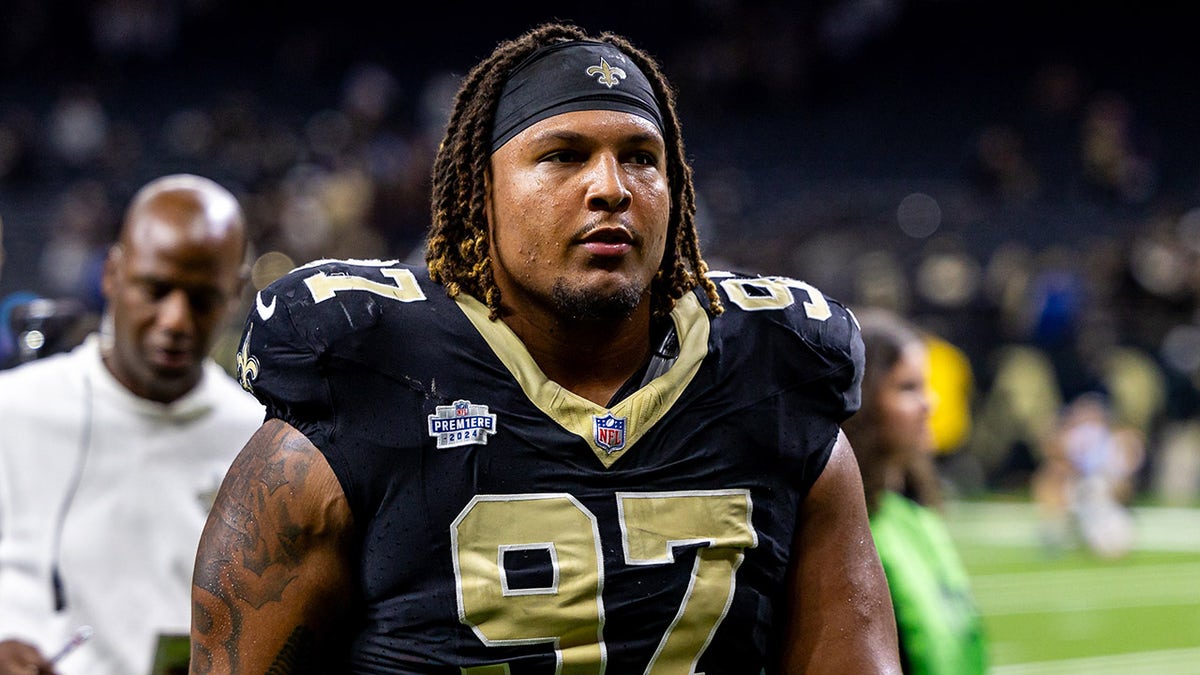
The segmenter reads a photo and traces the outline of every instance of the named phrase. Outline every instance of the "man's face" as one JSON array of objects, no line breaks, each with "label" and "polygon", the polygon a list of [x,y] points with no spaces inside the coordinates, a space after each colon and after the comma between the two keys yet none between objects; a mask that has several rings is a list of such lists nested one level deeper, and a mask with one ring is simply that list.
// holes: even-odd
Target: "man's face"
[{"label": "man's face", "polygon": [[147,213],[124,245],[111,253],[104,268],[103,287],[113,321],[114,343],[106,362],[119,381],[140,397],[170,403],[192,389],[200,379],[202,362],[211,347],[217,331],[241,289],[241,243],[232,238],[188,237],[185,229],[157,220],[153,213]]},{"label": "man's face", "polygon": [[570,320],[624,318],[649,298],[648,289],[663,259],[671,206],[663,138],[652,122],[628,113],[609,111],[579,111],[557,115],[530,126],[492,155],[488,209],[494,274],[506,306],[520,313],[530,309]]}]

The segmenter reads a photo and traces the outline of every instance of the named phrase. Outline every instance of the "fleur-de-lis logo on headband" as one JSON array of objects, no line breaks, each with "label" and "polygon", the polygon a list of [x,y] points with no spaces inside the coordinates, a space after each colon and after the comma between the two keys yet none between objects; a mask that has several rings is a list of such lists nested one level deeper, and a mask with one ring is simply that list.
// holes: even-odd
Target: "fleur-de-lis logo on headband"
[{"label": "fleur-de-lis logo on headband", "polygon": [[591,66],[586,70],[586,74],[590,77],[599,75],[598,82],[609,88],[616,86],[621,80],[627,78],[624,69],[611,67],[602,56],[599,64]]}]

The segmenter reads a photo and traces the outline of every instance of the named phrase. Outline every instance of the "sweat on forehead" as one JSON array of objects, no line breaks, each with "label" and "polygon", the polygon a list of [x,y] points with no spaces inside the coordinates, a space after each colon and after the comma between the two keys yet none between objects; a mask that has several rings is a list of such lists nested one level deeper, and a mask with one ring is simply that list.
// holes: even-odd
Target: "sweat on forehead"
[{"label": "sweat on forehead", "polygon": [[593,41],[566,41],[539,48],[510,72],[499,99],[493,125],[491,149],[493,153],[522,131],[537,122],[562,113],[585,110],[610,110],[634,114],[653,122],[661,132],[663,124],[660,108],[650,83],[638,67],[612,44]]}]

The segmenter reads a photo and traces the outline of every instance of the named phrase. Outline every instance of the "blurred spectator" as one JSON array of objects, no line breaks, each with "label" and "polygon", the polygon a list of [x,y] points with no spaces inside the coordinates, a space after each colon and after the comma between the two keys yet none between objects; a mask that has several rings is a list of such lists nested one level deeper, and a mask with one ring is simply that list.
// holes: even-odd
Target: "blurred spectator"
[{"label": "blurred spectator", "polygon": [[98,311],[102,302],[99,285],[100,269],[113,228],[113,220],[107,187],[100,181],[87,179],[71,183],[60,196],[52,229],[53,234],[43,251],[39,266],[44,284],[43,293],[48,296],[80,298],[88,307]]},{"label": "blurred spectator", "polygon": [[[58,672],[67,675],[125,675],[148,673],[159,636],[188,633],[191,573],[200,532],[218,486],[233,458],[263,419],[263,409],[208,357],[214,338],[239,299],[245,279],[246,232],[241,211],[233,195],[209,180],[189,175],[173,175],[152,182],[136,195],[128,210],[118,241],[109,249],[101,278],[106,304],[102,329],[74,350],[0,372],[0,584],[0,674]],[[57,664],[49,661],[83,625],[93,628],[92,638]]]},{"label": "blurred spectator", "polygon": [[1084,394],[1072,401],[1063,411],[1059,425],[1043,444],[1041,463],[1032,479],[1032,492],[1039,508],[1043,543],[1050,552],[1057,552],[1072,545],[1077,536],[1092,551],[1105,558],[1115,558],[1128,554],[1135,542],[1135,524],[1127,506],[1133,494],[1133,478],[1144,460],[1145,440],[1137,430],[1115,424],[1104,397],[1094,394]]},{"label": "blurred spectator", "polygon": [[1010,125],[996,124],[985,127],[979,134],[975,144],[974,167],[976,183],[985,194],[997,197],[1004,201],[1027,202],[1037,197],[1041,187],[1041,179],[1038,170],[1029,157],[1025,142],[1020,132]]},{"label": "blurred spectator", "polygon": [[861,410],[842,425],[858,460],[863,479],[872,530],[891,591],[897,621],[904,672],[934,675],[977,675],[987,672],[987,650],[982,620],[971,593],[969,579],[940,514],[942,495],[933,460],[934,440],[930,426],[929,365],[927,346],[919,331],[894,312],[873,308],[857,311],[866,351]]},{"label": "blurred spectator", "polygon": [[928,383],[931,397],[930,428],[935,462],[940,473],[960,496],[977,496],[985,487],[979,461],[965,449],[971,434],[975,404],[975,380],[972,366],[964,351],[938,334],[925,329],[922,333],[929,364]]},{"label": "blurred spectator", "polygon": [[1018,489],[1028,484],[1030,476],[1037,465],[1037,454],[1044,438],[1048,436],[1056,422],[1056,416],[1062,405],[1062,396],[1053,366],[1046,354],[1037,348],[1025,345],[1009,344],[996,349],[990,356],[993,373],[989,387],[982,393],[975,417],[974,429],[969,444],[969,454],[981,462],[990,488],[1005,490]]},{"label": "blurred spectator", "polygon": [[1197,506],[1197,498],[1200,494],[1200,421],[1192,419],[1167,424],[1160,435],[1159,446],[1153,469],[1152,482],[1154,495],[1168,506],[1181,507]]},{"label": "blurred spectator", "polygon": [[1158,189],[1158,167],[1145,148],[1146,139],[1140,137],[1131,103],[1125,96],[1115,92],[1100,92],[1087,104],[1083,122],[1081,151],[1084,174],[1090,183],[1123,201],[1139,203],[1148,201]]},{"label": "blurred spectator", "polygon": [[107,140],[110,122],[108,114],[91,88],[82,84],[63,88],[53,106],[50,115],[50,136],[51,148],[59,159],[71,168],[82,168],[99,158]]}]

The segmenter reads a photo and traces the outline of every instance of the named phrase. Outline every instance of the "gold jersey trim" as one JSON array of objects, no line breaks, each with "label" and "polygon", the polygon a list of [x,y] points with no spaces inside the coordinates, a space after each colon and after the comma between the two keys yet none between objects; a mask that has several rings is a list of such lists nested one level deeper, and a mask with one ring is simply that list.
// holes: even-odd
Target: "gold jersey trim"
[{"label": "gold jersey trim", "polygon": [[[708,316],[695,295],[688,293],[678,301],[671,315],[679,341],[679,357],[671,368],[611,408],[601,406],[566,389],[546,376],[513,331],[501,321],[490,321],[488,307],[467,294],[459,294],[456,299],[457,304],[519,384],[530,401],[565,430],[584,439],[605,467],[610,468],[656,423],[668,412],[698,371],[706,355],[710,329]],[[601,448],[595,440],[593,419],[607,414],[626,419],[624,447],[610,453]]]}]

